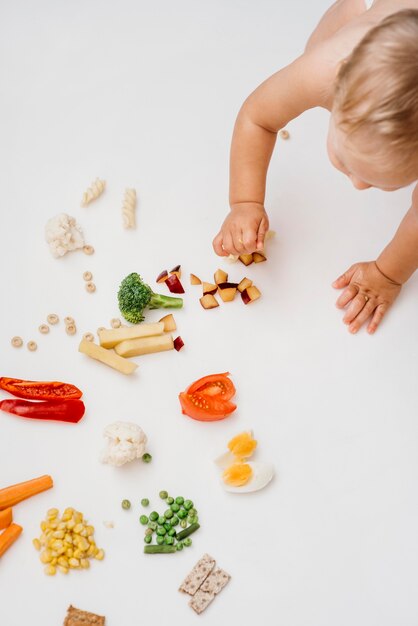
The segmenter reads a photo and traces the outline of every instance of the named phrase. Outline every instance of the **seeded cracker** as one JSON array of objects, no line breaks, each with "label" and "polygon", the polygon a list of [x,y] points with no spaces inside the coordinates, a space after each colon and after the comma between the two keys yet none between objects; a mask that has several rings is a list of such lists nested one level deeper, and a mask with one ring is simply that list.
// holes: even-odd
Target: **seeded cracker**
[{"label": "seeded cracker", "polygon": [[215,561],[209,554],[205,554],[197,563],[182,583],[179,589],[179,591],[186,593],[193,596],[212,571],[215,566]]},{"label": "seeded cracker", "polygon": [[231,578],[229,574],[225,571],[220,568],[215,568],[210,574],[203,583],[200,588],[201,591],[212,593],[216,595],[224,588]]},{"label": "seeded cracker", "polygon": [[64,626],[87,626],[91,625],[98,626],[105,626],[105,617],[101,616],[85,611],[80,610],[70,605],[67,611],[67,615],[64,622]]}]

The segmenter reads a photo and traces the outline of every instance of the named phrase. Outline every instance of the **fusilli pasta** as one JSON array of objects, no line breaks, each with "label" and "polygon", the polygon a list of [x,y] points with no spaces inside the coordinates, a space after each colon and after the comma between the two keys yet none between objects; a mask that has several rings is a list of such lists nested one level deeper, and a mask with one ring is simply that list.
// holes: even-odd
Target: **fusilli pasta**
[{"label": "fusilli pasta", "polygon": [[136,219],[135,212],[137,201],[136,189],[128,188],[125,191],[123,204],[122,208],[122,212],[123,224],[126,229],[132,229],[136,227]]},{"label": "fusilli pasta", "polygon": [[84,192],[82,200],[81,206],[85,207],[86,206],[96,199],[102,194],[104,190],[106,185],[106,181],[97,178],[85,192]]}]

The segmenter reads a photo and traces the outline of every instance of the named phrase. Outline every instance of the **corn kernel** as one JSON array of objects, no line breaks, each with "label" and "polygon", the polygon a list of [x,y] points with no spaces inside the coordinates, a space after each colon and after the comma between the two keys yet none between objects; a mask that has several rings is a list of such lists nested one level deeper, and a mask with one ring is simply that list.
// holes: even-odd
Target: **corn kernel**
[{"label": "corn kernel", "polygon": [[90,567],[90,563],[88,559],[85,558],[80,560],[80,564],[83,569],[89,569]]},{"label": "corn kernel", "polygon": [[63,542],[57,539],[51,542],[51,547],[56,550],[62,547],[63,546]]},{"label": "corn kernel", "polygon": [[73,527],[74,533],[79,534],[83,529],[84,528],[82,523],[78,522],[74,528]]},{"label": "corn kernel", "polygon": [[39,539],[35,538],[32,542],[36,550],[40,550],[41,546]]},{"label": "corn kernel", "polygon": [[60,556],[58,559],[58,564],[64,567],[68,567],[69,563],[67,558],[63,556]]},{"label": "corn kernel", "polygon": [[78,568],[80,565],[80,561],[76,558],[70,558],[69,560],[69,564],[70,568]]},{"label": "corn kernel", "polygon": [[66,543],[71,544],[73,543],[73,537],[68,533],[66,533],[64,538]]},{"label": "corn kernel", "polygon": [[46,521],[42,521],[40,525],[41,530],[44,532],[47,528],[47,523]]},{"label": "corn kernel", "polygon": [[60,572],[64,574],[68,574],[69,568],[61,565],[58,565],[58,568]]},{"label": "corn kernel", "polygon": [[80,532],[79,534],[83,537],[86,538],[88,535],[86,528],[83,528]]},{"label": "corn kernel", "polygon": [[94,556],[94,555],[97,550],[96,546],[91,544],[87,552],[88,556]]},{"label": "corn kernel", "polygon": [[89,542],[85,539],[83,540],[81,540],[78,544],[79,549],[84,550],[82,551],[86,551],[88,550],[90,546]]},{"label": "corn kernel", "polygon": [[57,564],[58,559],[56,557],[52,559],[50,563],[50,565],[54,566],[58,565]]},{"label": "corn kernel", "polygon": [[65,553],[68,558],[71,558],[73,556],[74,552],[75,551],[71,548],[68,548]]},{"label": "corn kernel", "polygon": [[50,518],[55,518],[58,516],[59,512],[60,511],[56,508],[52,508],[47,511],[47,517]]},{"label": "corn kernel", "polygon": [[52,576],[56,574],[56,567],[52,565],[49,565],[44,568],[45,574]]},{"label": "corn kernel", "polygon": [[81,550],[77,549],[76,549],[73,554],[74,558],[78,559],[82,558],[83,552]]},{"label": "corn kernel", "polygon": [[89,525],[86,526],[87,534],[89,535],[93,535],[95,531],[95,528],[93,526]]},{"label": "corn kernel", "polygon": [[74,528],[76,524],[74,520],[72,519],[70,519],[66,524],[67,529],[70,530],[74,529]]},{"label": "corn kernel", "polygon": [[53,537],[57,539],[62,539],[64,538],[65,534],[63,530],[57,530],[53,533]]},{"label": "corn kernel", "polygon": [[95,557],[94,558],[98,560],[103,560],[104,558],[104,551],[103,549],[99,549],[95,555]]},{"label": "corn kernel", "polygon": [[82,513],[79,512],[75,512],[73,516],[74,521],[77,523],[81,523],[83,521],[83,517]]},{"label": "corn kernel", "polygon": [[58,525],[58,522],[54,521],[52,521],[48,524],[48,528],[52,530],[53,530],[57,529]]},{"label": "corn kernel", "polygon": [[66,523],[63,521],[62,521],[58,523],[58,530],[65,530],[66,528]]}]

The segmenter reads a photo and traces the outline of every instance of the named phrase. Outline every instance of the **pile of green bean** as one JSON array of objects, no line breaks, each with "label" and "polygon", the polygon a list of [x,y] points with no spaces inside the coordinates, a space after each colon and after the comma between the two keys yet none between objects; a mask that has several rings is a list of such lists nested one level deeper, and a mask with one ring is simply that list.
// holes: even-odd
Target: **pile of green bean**
[{"label": "pile of green bean", "polygon": [[[145,541],[144,552],[148,554],[163,553],[172,553],[183,550],[183,547],[187,547],[192,544],[192,540],[189,536],[201,527],[198,522],[198,514],[191,500],[185,499],[181,496],[174,498],[169,495],[167,491],[161,491],[159,494],[160,498],[166,502],[168,506],[167,510],[161,515],[157,511],[152,511],[148,516],[144,514],[140,516],[139,520],[142,525],[146,526],[144,540]],[[140,503],[145,507],[149,506],[149,500],[145,497]],[[156,543],[153,545],[154,533]]]}]

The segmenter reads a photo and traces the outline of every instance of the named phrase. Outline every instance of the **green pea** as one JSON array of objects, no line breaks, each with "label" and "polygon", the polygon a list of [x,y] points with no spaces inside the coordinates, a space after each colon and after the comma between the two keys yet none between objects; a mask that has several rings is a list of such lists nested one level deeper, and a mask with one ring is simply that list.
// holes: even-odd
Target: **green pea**
[{"label": "green pea", "polygon": [[153,534],[153,530],[151,528],[147,528],[145,531],[145,536],[152,536]]},{"label": "green pea", "polygon": [[167,520],[173,517],[174,514],[172,510],[171,509],[167,509],[164,513],[164,515]]},{"label": "green pea", "polygon": [[177,497],[176,496],[175,501],[178,505],[182,505],[184,502],[184,498],[182,497]]},{"label": "green pea", "polygon": [[158,519],[158,523],[159,525],[163,525],[166,521],[165,517],[163,516],[159,516]]},{"label": "green pea", "polygon": [[157,527],[158,526],[156,522],[150,521],[148,524],[148,529],[149,527],[152,531],[156,531]]},{"label": "green pea", "polygon": [[154,511],[150,513],[149,518],[152,521],[157,521],[159,518],[159,514],[155,511]]},{"label": "green pea", "polygon": [[156,541],[158,545],[162,545],[164,542],[164,537],[159,535],[157,535],[156,540]]},{"label": "green pea", "polygon": [[142,461],[146,463],[150,463],[152,459],[152,457],[149,453],[145,453],[142,457]]},{"label": "green pea", "polygon": [[173,527],[179,524],[179,518],[177,516],[173,516],[173,517],[170,521],[172,527]]},{"label": "green pea", "polygon": [[172,504],[174,503],[174,498],[173,498],[169,496],[166,499],[167,504],[171,505]]},{"label": "green pea", "polygon": [[180,524],[181,528],[185,529],[187,526],[187,520],[184,519],[180,521]]},{"label": "green pea", "polygon": [[163,526],[166,530],[168,532],[171,528],[171,524],[169,522],[165,522],[163,525]]},{"label": "green pea", "polygon": [[145,515],[141,515],[139,519],[140,523],[144,525],[148,524],[148,520],[149,521],[147,516]]},{"label": "green pea", "polygon": [[152,536],[150,535],[146,535],[144,538],[145,543],[150,544],[152,540]]},{"label": "green pea", "polygon": [[174,543],[174,538],[171,536],[169,536],[167,535],[164,540],[165,544],[168,545],[173,545]]},{"label": "green pea", "polygon": [[185,509],[180,509],[177,514],[177,516],[181,519],[183,519],[187,517],[187,511],[183,510]]},{"label": "green pea", "polygon": [[188,547],[192,545],[192,539],[188,537],[186,538],[185,538],[183,542],[184,546]]},{"label": "green pea", "polygon": [[186,510],[187,511],[188,511],[193,508],[193,502],[190,500],[186,500],[183,505]]},{"label": "green pea", "polygon": [[187,521],[189,524],[193,524],[198,522],[198,516],[189,516],[187,517]]},{"label": "green pea", "polygon": [[144,508],[145,507],[149,506],[149,499],[145,498],[141,500],[141,504]]},{"label": "green pea", "polygon": [[168,496],[168,492],[166,491],[161,491],[160,490],[159,495],[160,498],[165,500]]},{"label": "green pea", "polygon": [[183,542],[181,541],[176,544],[176,549],[179,551],[183,550]]},{"label": "green pea", "polygon": [[173,528],[172,528],[168,531],[168,535],[174,537],[176,534],[176,530]]},{"label": "green pea", "polygon": [[180,506],[176,503],[175,502],[170,505],[170,509],[175,513],[179,512],[180,508]]},{"label": "green pea", "polygon": [[166,533],[166,528],[165,530],[164,526],[158,526],[156,531],[157,535],[164,536]]},{"label": "green pea", "polygon": [[188,515],[193,516],[197,515],[197,510],[194,508],[193,508],[188,511]]},{"label": "green pea", "polygon": [[122,508],[126,510],[130,509],[131,507],[131,502],[129,500],[125,499],[124,499],[121,504]]}]

